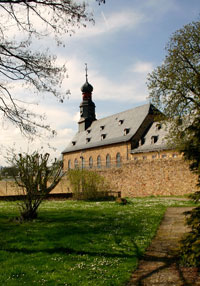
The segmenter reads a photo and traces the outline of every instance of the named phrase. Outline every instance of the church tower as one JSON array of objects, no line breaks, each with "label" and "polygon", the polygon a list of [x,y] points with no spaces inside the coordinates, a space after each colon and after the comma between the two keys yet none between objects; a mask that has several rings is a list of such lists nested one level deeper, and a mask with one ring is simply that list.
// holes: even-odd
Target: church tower
[{"label": "church tower", "polygon": [[89,84],[88,80],[87,67],[87,63],[86,65],[86,81],[84,85],[81,88],[83,99],[83,100],[80,105],[80,119],[78,123],[79,125],[79,132],[85,131],[92,123],[92,122],[96,120],[95,109],[95,105],[93,101],[92,100],[92,94],[93,88],[91,84]]}]

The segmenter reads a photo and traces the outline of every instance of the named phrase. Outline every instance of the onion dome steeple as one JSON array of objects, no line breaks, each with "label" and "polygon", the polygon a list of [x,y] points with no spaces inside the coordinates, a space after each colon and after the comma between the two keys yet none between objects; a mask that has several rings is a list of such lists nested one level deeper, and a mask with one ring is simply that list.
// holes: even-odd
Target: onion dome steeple
[{"label": "onion dome steeple", "polygon": [[85,64],[86,68],[85,67],[86,75],[86,81],[82,87],[81,86],[81,90],[83,95],[83,100],[92,99],[92,95],[93,87],[88,81],[88,76],[87,72],[88,72],[87,64]]},{"label": "onion dome steeple", "polygon": [[95,109],[95,105],[93,101],[92,100],[92,95],[93,87],[88,81],[88,76],[87,71],[88,73],[87,64],[85,64],[86,66],[85,70],[86,72],[86,81],[82,87],[81,88],[83,99],[82,103],[80,105],[80,119],[78,123],[79,123],[79,132],[85,131],[92,123],[92,122],[96,120]]},{"label": "onion dome steeple", "polygon": [[94,90],[93,89],[92,85],[87,82],[89,81],[86,81],[84,85],[81,87],[81,91],[84,93],[90,93]]}]

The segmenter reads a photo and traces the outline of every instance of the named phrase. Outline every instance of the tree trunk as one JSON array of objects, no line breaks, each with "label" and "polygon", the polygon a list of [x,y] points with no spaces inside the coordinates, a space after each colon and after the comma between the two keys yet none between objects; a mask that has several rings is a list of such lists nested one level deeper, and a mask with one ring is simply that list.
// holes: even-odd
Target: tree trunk
[{"label": "tree trunk", "polygon": [[37,218],[37,210],[33,209],[28,209],[24,211],[21,213],[21,219],[24,221],[30,221]]}]

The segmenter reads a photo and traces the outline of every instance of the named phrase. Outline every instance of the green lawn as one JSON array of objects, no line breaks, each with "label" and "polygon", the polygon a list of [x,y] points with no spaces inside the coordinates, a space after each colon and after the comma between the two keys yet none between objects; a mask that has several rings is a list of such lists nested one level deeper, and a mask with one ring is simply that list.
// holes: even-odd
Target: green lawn
[{"label": "green lawn", "polygon": [[91,285],[96,286],[112,286],[125,285],[129,279],[132,271],[137,267],[138,259],[150,243],[152,238],[156,232],[167,206],[181,206],[190,205],[192,204],[184,201],[177,201],[173,198],[161,199],[163,198],[145,198],[141,199],[132,199],[128,205],[119,205],[114,202],[100,202],[48,201],[43,203],[39,211],[39,218],[32,222],[28,222],[20,224],[11,220],[18,214],[17,203],[13,202],[0,202],[0,285],[6,286],[23,285],[47,285],[56,286],[60,285],[75,286],[87,286]]}]

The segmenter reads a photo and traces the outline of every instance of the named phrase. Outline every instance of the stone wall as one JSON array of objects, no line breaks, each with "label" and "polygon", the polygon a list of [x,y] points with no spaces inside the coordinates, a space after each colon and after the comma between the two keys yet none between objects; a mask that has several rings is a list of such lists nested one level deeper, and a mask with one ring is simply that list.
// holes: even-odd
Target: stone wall
[{"label": "stone wall", "polygon": [[[23,189],[17,186],[14,181],[7,179],[9,180],[6,180],[0,181],[0,196],[12,196],[24,194]],[[64,177],[59,184],[55,187],[51,193],[51,194],[56,193],[67,193],[71,192],[70,186],[68,181],[66,177]]]},{"label": "stone wall", "polygon": [[117,191],[121,191],[123,197],[131,197],[157,195],[165,196],[174,195],[179,195],[188,194],[193,192],[197,190],[196,186],[197,180],[197,176],[190,171],[188,164],[182,158],[178,157],[179,158],[174,158],[151,160],[142,160],[132,161],[121,168],[113,168],[109,170],[105,170],[99,171],[112,185],[112,190]]},{"label": "stone wall", "polygon": [[[168,152],[168,157],[163,159],[163,158],[153,160],[149,159],[144,160],[142,159],[134,160],[124,164],[119,168],[115,167],[115,168],[96,170],[101,174],[110,182],[112,191],[121,191],[123,197],[131,197],[157,195],[167,196],[170,195],[181,195],[191,193],[196,190],[197,176],[190,172],[188,164],[179,156],[174,158]],[[13,182],[0,181],[0,196],[19,194],[20,190],[14,186]],[[72,191],[66,177],[65,176],[52,193],[66,193]],[[148,158],[151,158],[150,154]]]},{"label": "stone wall", "polygon": [[20,190],[20,188],[16,186],[17,185],[13,182],[15,181],[9,180],[2,180],[4,181],[0,181],[0,196],[15,195],[23,194],[22,190]]}]

